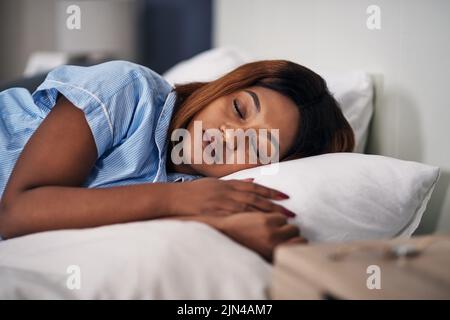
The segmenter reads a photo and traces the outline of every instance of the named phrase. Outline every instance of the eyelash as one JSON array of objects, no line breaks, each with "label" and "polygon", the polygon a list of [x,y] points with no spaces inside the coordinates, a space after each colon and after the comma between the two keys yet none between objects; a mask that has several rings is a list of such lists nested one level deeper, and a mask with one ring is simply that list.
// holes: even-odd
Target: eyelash
[{"label": "eyelash", "polygon": [[233,99],[233,106],[236,111],[241,119],[244,119],[244,116],[241,111],[239,107],[238,103],[236,99]]}]

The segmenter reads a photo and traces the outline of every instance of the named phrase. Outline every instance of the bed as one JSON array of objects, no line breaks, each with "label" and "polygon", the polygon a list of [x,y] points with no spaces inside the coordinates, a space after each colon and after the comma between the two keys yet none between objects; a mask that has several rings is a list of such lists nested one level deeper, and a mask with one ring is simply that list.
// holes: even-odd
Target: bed
[{"label": "bed", "polygon": [[[241,299],[268,299],[273,266],[258,255],[209,226],[198,222],[155,220],[79,230],[66,230],[38,233],[0,242],[0,299]],[[354,129],[357,143],[356,153],[314,157],[296,160],[280,167],[274,176],[257,172],[258,168],[242,171],[225,178],[257,177],[256,182],[299,195],[285,203],[287,208],[303,214],[296,221],[305,237],[314,242],[330,242],[410,236],[418,226],[439,175],[439,168],[386,157],[359,154],[364,150],[372,111],[373,86],[369,75],[359,72],[350,72],[342,75],[324,75],[331,89],[343,108],[344,113]],[[164,75],[169,82],[175,83],[211,79],[251,59],[235,49],[221,48],[203,53],[177,65]]]},{"label": "bed", "polygon": [[[0,245],[0,299],[200,299],[266,299],[271,275],[271,266],[255,253],[247,249],[215,230],[203,224],[195,222],[167,221],[148,221],[82,230],[68,230],[36,234],[6,241]],[[79,276],[79,282],[73,280]]]}]

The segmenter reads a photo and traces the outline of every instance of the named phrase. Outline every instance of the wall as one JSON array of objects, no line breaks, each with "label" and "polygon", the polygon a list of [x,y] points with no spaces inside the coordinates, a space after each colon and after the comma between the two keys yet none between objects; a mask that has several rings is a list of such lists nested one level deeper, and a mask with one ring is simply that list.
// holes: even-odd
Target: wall
[{"label": "wall", "polygon": [[[211,48],[212,2],[208,0],[86,0],[79,1],[68,0],[0,0],[0,39],[2,46],[0,53],[0,84],[22,76],[28,58],[34,51],[57,51],[74,54],[90,52],[105,53],[113,53],[112,58],[117,58],[136,61],[162,73],[178,62],[205,50]],[[81,13],[81,29],[67,29],[66,22],[70,13],[65,12],[71,5],[78,5]]]},{"label": "wall", "polygon": [[[450,101],[447,96],[450,70],[450,0],[370,0],[318,0],[314,1],[300,0],[215,0],[214,46],[230,45],[239,47],[260,58],[287,58],[318,70],[335,72],[357,69],[363,69],[376,76],[376,107],[369,144],[368,152],[423,162],[441,167],[442,174],[418,232],[422,233],[450,231],[450,131]],[[367,7],[374,4],[381,8],[381,30],[370,30],[366,27]]]},{"label": "wall", "polygon": [[[35,51],[59,51],[74,54],[96,51],[113,53],[118,58],[133,60],[135,53],[135,24],[134,20],[135,6],[135,0],[103,0],[81,1],[53,0],[0,0],[0,40],[2,44],[0,52],[0,83],[10,81],[22,76],[29,56]],[[69,30],[66,26],[66,20],[69,15],[66,11],[67,7],[73,4],[79,6],[81,10],[81,29]]]},{"label": "wall", "polygon": [[0,59],[0,83],[19,77],[24,71],[28,57],[33,51],[56,50],[56,36],[54,26],[54,18],[55,8],[53,4],[54,0],[0,0],[0,38],[1,42]]}]

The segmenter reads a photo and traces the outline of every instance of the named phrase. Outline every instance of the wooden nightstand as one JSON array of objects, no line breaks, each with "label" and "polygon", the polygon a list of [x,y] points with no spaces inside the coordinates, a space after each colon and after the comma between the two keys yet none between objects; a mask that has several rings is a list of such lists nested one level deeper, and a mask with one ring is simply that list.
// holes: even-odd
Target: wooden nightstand
[{"label": "wooden nightstand", "polygon": [[272,299],[450,299],[450,236],[438,235],[401,239],[355,242],[343,244],[285,245],[278,248],[275,253],[275,262],[272,286],[270,292]]}]

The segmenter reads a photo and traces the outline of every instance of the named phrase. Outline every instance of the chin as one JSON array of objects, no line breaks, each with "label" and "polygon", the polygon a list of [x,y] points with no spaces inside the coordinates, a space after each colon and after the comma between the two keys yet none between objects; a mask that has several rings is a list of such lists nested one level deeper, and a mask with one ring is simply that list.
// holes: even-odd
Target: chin
[{"label": "chin", "polygon": [[259,165],[237,165],[229,164],[231,165],[223,164],[211,164],[213,165],[201,164],[203,165],[199,165],[193,166],[196,171],[200,174],[209,177],[214,177],[218,178],[223,177],[236,172],[242,170],[258,166]]},{"label": "chin", "polygon": [[214,177],[219,178],[225,176],[234,172],[239,170],[237,170],[233,171],[228,168],[227,170],[223,170],[226,168],[220,168],[216,167],[219,165],[208,165],[204,164],[206,165],[198,165],[194,167],[195,171],[196,171],[200,174],[209,177]]}]

